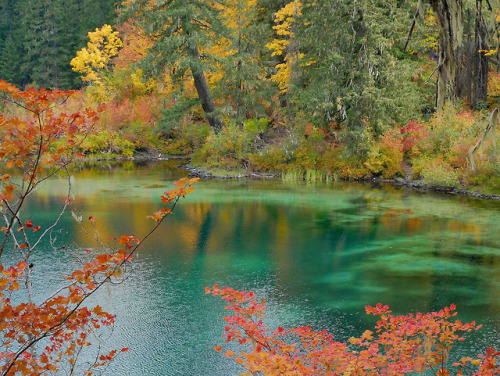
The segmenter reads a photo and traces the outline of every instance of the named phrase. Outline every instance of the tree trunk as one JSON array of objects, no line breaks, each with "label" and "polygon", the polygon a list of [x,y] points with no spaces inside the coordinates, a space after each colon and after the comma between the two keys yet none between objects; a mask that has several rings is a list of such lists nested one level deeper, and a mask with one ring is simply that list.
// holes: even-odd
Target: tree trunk
[{"label": "tree trunk", "polygon": [[487,40],[487,33],[482,11],[482,0],[476,0],[475,40],[474,47],[474,79],[473,102],[473,107],[477,109],[486,103],[487,99],[488,73],[489,58],[485,55],[485,51],[489,50],[489,46]]},{"label": "tree trunk", "polygon": [[[215,105],[205,74],[198,63],[191,64],[191,69],[194,81],[195,86],[204,111],[206,115],[210,125],[213,129],[216,134],[221,130],[224,124],[221,120],[216,117],[215,112]],[[201,61],[199,53],[198,48],[195,44],[195,46],[190,48],[191,57],[195,60]]]},{"label": "tree trunk", "polygon": [[236,112],[238,121],[241,121],[242,117],[242,112],[244,107],[243,104],[243,86],[242,71],[242,67],[243,63],[241,57],[243,52],[242,41],[242,28],[241,9],[238,9],[238,60],[236,70],[236,85],[237,91],[235,104],[236,106]]},{"label": "tree trunk", "polygon": [[465,60],[466,58],[465,77],[465,93],[468,103],[472,103],[472,92],[473,56],[473,48],[470,25],[471,23],[471,18],[470,9],[468,9],[467,14],[467,44],[465,49],[466,53]]},{"label": "tree trunk", "polygon": [[439,57],[437,71],[438,75],[437,84],[437,111],[441,113],[446,102],[455,103],[458,96],[458,66],[456,58],[459,48],[462,44],[463,23],[462,16],[462,8],[459,0],[431,0],[430,2],[433,10],[437,15],[439,22],[438,44],[439,46]]},{"label": "tree trunk", "polygon": [[472,36],[471,25],[473,21],[470,9],[468,9],[466,15],[468,19],[464,20],[466,40],[465,44],[459,51],[457,55],[458,72],[457,85],[457,94],[458,98],[465,98],[470,103],[472,103],[472,88],[473,68],[474,44],[472,40]]}]

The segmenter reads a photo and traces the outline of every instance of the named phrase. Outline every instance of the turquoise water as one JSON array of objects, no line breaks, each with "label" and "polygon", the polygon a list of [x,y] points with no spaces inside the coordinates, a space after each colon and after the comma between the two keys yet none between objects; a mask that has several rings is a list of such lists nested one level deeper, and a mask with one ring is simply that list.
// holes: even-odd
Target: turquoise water
[{"label": "turquoise water", "polygon": [[[437,310],[452,303],[458,304],[459,319],[481,323],[485,326],[459,349],[456,356],[473,355],[491,344],[500,347],[500,203],[412,191],[398,187],[349,183],[322,184],[284,183],[278,180],[214,180],[197,182],[196,192],[187,197],[165,224],[141,249],[134,263],[125,271],[129,278],[124,284],[101,291],[96,301],[118,317],[114,332],[103,344],[108,348],[130,347],[113,363],[108,375],[239,375],[243,370],[213,350],[213,346],[222,343],[224,306],[222,302],[204,295],[204,288],[215,283],[253,291],[265,299],[269,308],[267,321],[271,326],[308,324],[317,329],[327,329],[341,341],[374,326],[374,319],[364,314],[365,304],[388,303],[396,313]],[[145,234],[152,223],[144,218],[159,208],[160,195],[186,173],[175,168],[178,160],[150,164],[116,163],[81,166],[74,174],[73,208],[83,217],[94,216],[102,239],[125,234]],[[69,245],[66,249],[43,249],[34,257],[39,299],[48,295],[46,279],[62,286],[61,274],[78,264],[74,256],[88,246],[88,240],[78,229],[77,224],[69,214],[63,221],[56,242]],[[30,208],[37,223],[53,216],[65,200],[65,181],[55,179],[40,190]]]}]

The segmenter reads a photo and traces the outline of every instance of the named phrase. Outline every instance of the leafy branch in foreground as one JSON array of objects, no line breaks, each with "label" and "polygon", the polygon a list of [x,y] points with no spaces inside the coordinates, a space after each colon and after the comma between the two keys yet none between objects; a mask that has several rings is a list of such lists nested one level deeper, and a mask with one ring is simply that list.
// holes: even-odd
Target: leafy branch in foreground
[{"label": "leafy branch in foreground", "polygon": [[[106,354],[101,354],[101,343],[97,344],[92,360],[78,361],[84,349],[100,341],[98,329],[114,324],[115,316],[104,311],[100,306],[90,307],[89,298],[106,284],[123,282],[123,266],[132,259],[139,246],[156,230],[176,206],[181,198],[193,191],[191,186],[197,179],[183,179],[176,183],[176,188],[166,192],[162,197],[163,208],[151,216],[157,221],[150,231],[140,239],[134,235],[124,235],[118,239],[119,249],[115,251],[103,246],[97,255],[84,255],[91,258],[80,267],[64,278],[69,282],[44,300],[37,302],[33,291],[32,268],[39,265],[34,258],[34,250],[41,247],[42,241],[50,236],[70,203],[71,191],[71,178],[68,167],[79,144],[89,133],[98,117],[97,112],[89,109],[79,113],[65,114],[61,107],[74,92],[30,88],[23,92],[4,81],[0,81],[0,95],[5,102],[23,110],[21,116],[0,115],[0,167],[2,171],[0,179],[0,216],[5,225],[0,229],[0,375],[59,374],[63,372],[72,375],[76,372],[90,375],[97,370],[103,372],[111,361],[120,353],[129,349],[114,350]],[[49,226],[40,222],[28,212],[23,212],[30,196],[46,179],[62,174],[66,177],[68,190],[60,212]],[[20,288],[23,283],[26,287],[26,293]],[[3,171],[16,169],[12,174]],[[95,218],[89,217],[93,227]]]},{"label": "leafy branch in foreground", "polygon": [[[439,376],[451,375],[452,370],[457,375],[500,375],[499,352],[489,347],[484,355],[479,355],[477,359],[465,357],[451,364],[449,360],[450,352],[456,343],[464,340],[463,333],[474,331],[482,327],[474,322],[466,323],[452,319],[456,314],[454,304],[438,312],[412,314],[400,316],[394,316],[388,306],[380,304],[365,307],[368,315],[380,316],[374,331],[367,330],[359,337],[352,337],[346,342],[338,342],[326,331],[314,331],[309,326],[286,329],[282,327],[272,330],[264,324],[265,312],[265,300],[259,301],[253,292],[238,291],[231,288],[215,286],[206,289],[206,293],[219,297],[227,303],[226,309],[233,313],[224,317],[226,342],[236,341],[245,348],[237,354],[230,350],[224,352],[225,356],[230,358],[250,372],[244,375],[394,375],[411,374],[427,372]],[[215,346],[216,351],[222,351],[221,346]]]}]

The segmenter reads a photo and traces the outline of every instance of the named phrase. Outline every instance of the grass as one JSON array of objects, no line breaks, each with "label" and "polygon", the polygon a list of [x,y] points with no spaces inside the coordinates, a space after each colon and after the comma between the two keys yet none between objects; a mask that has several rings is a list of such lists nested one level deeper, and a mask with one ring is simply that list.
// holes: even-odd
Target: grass
[{"label": "grass", "polygon": [[300,170],[291,169],[282,173],[282,180],[285,182],[301,181],[305,181],[310,183],[323,181],[327,183],[330,183],[336,180],[334,176],[326,172],[313,169],[304,171]]}]

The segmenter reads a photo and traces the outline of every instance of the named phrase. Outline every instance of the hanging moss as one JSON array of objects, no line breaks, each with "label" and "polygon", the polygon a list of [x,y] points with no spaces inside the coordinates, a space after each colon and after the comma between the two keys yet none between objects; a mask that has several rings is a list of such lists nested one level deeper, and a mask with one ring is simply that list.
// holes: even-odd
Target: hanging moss
[{"label": "hanging moss", "polygon": [[438,74],[437,103],[437,108],[438,112],[442,111],[446,102],[454,103],[457,97],[457,88],[458,65],[456,62],[456,53],[462,44],[463,27],[462,8],[458,0],[431,0],[430,3],[439,20],[439,33],[438,37],[439,49],[439,58],[437,70]]}]

